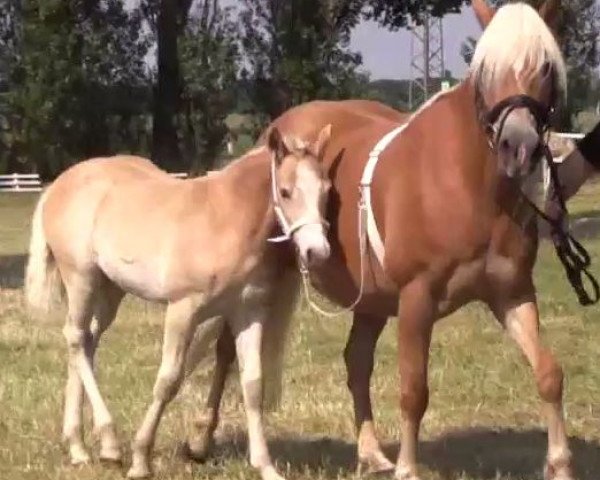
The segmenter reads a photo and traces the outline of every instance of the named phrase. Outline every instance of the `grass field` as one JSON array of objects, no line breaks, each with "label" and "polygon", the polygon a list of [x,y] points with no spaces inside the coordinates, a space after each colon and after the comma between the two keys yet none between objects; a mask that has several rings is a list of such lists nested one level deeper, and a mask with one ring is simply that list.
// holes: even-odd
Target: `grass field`
[{"label": "grass field", "polygon": [[[421,459],[423,480],[446,479],[540,479],[546,441],[533,379],[517,351],[485,311],[474,304],[440,324],[435,331],[431,363],[431,403],[423,424]],[[0,480],[41,479],[102,479],[123,478],[124,470],[97,463],[78,468],[70,468],[61,436],[62,399],[66,369],[61,324],[57,321],[36,324],[24,315],[19,285],[34,195],[0,195],[0,265],[3,288],[0,293]],[[347,318],[324,320],[300,308],[290,343],[282,408],[268,416],[268,431],[272,453],[282,471],[291,479],[353,479],[355,470],[353,417],[341,354],[350,323]],[[543,245],[536,273],[545,338],[562,362],[566,373],[566,414],[580,480],[600,479],[600,314],[599,307],[579,308],[548,245]],[[123,307],[113,328],[105,335],[98,354],[100,383],[124,445],[128,445],[148,404],[159,360],[162,320],[162,309],[129,299]],[[226,479],[259,478],[246,463],[245,427],[237,382],[229,383],[215,458],[202,465],[190,465],[178,457],[178,444],[189,430],[194,410],[204,402],[209,376],[206,370],[196,372],[166,413],[158,435],[154,465],[157,479]],[[378,347],[373,389],[377,423],[390,455],[396,455],[399,432],[394,322],[390,322]],[[576,213],[588,212],[600,204],[600,188],[589,188],[572,203]],[[585,242],[596,261],[595,273],[600,274],[600,239],[589,238]],[[93,434],[87,433],[88,444],[97,447]]]}]

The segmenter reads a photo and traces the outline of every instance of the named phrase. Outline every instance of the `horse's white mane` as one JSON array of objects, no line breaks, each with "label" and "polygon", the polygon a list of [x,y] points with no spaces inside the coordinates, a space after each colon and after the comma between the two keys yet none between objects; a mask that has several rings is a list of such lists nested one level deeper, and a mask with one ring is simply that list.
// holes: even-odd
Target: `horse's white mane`
[{"label": "horse's white mane", "polygon": [[544,65],[548,62],[553,66],[557,81],[557,87],[561,93],[566,94],[567,77],[566,66],[561,52],[553,35],[536,10],[527,4],[519,2],[505,5],[498,10],[481,37],[476,47],[470,69],[471,77],[477,79],[481,88],[486,90],[492,87],[511,71],[519,73],[529,72],[533,75],[538,75]]}]

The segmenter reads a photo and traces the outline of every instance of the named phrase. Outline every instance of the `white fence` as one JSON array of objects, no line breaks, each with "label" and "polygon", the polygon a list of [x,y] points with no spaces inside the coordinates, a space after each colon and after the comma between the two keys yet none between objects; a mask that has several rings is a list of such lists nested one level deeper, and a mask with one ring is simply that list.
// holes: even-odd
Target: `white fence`
[{"label": "white fence", "polygon": [[0,191],[7,192],[38,192],[42,190],[42,185],[38,174],[19,174],[15,173],[8,175],[0,175]]},{"label": "white fence", "polygon": [[[16,173],[7,175],[0,175],[0,192],[40,192],[42,189],[42,183],[38,174],[21,174]],[[556,137],[578,140],[584,138],[585,134],[575,133],[554,133]],[[544,164],[543,181],[546,190],[550,182],[548,167]],[[183,179],[188,177],[188,173],[170,173],[172,177]],[[561,163],[565,157],[554,158],[556,163]],[[208,176],[215,171],[208,171]]]},{"label": "white fence", "polygon": [[[39,174],[23,174],[13,173],[15,174],[4,175],[0,175],[0,192],[11,192],[15,193],[30,192],[41,192],[43,186],[39,176]],[[172,177],[184,179],[188,177],[188,173],[170,173]]]}]

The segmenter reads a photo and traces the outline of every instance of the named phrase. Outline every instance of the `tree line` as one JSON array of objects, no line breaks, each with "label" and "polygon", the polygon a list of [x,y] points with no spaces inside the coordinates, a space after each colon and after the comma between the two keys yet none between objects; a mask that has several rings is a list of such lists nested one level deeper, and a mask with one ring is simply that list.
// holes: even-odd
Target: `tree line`
[{"label": "tree line", "polygon": [[[215,167],[232,132],[227,120],[236,112],[242,120],[236,130],[252,140],[267,122],[294,105],[317,98],[379,97],[390,101],[392,89],[381,92],[361,67],[361,55],[350,47],[351,32],[362,20],[376,20],[383,28],[398,29],[426,14],[441,15],[456,11],[468,1],[458,0],[131,0],[5,0],[0,5],[0,172],[38,171],[43,178],[52,178],[68,166],[84,158],[128,152],[150,156],[156,164],[168,170],[200,173]],[[598,55],[597,49],[598,13],[594,0],[571,0],[565,7],[562,34],[569,63],[572,88],[569,105],[581,109],[596,99]],[[468,60],[470,45],[467,40],[463,52]]]}]

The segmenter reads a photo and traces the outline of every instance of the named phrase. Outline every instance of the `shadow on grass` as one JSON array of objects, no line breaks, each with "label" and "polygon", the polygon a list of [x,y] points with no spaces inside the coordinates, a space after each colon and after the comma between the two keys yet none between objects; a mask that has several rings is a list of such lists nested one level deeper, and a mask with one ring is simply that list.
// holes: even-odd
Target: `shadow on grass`
[{"label": "shadow on grass", "polygon": [[24,279],[25,266],[27,257],[24,253],[19,255],[0,255],[0,287],[8,289],[17,289],[23,287]]},{"label": "shadow on grass", "polygon": [[[493,430],[480,428],[452,431],[432,440],[420,442],[419,462],[430,470],[437,473],[444,479],[456,479],[466,475],[470,478],[483,480],[503,478],[541,478],[547,446],[547,434],[540,430],[517,431],[513,430]],[[356,444],[337,439],[323,437],[310,439],[294,438],[280,438],[269,442],[272,456],[280,466],[289,465],[292,471],[325,475],[328,479],[353,475],[356,467]],[[597,480],[600,469],[600,443],[572,437],[569,444],[573,452],[576,477],[580,480]],[[247,444],[244,433],[236,433],[233,437],[229,437],[218,444],[216,452],[217,459],[226,462],[227,458],[246,455]],[[400,446],[396,444],[384,448],[389,459],[395,460]]]}]

